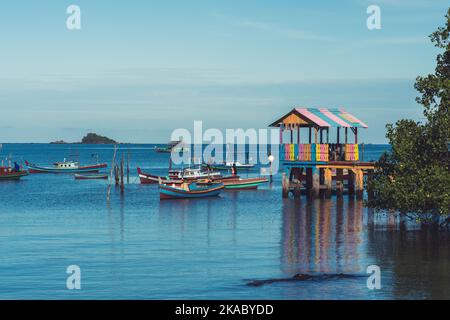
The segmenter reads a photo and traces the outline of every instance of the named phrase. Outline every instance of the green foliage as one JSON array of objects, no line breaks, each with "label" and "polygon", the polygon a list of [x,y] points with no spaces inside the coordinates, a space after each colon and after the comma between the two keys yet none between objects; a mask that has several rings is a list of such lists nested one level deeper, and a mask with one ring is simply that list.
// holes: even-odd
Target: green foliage
[{"label": "green foliage", "polygon": [[415,214],[422,219],[436,222],[438,216],[446,216],[450,214],[450,165],[448,147],[450,140],[450,120],[448,110],[450,102],[450,7],[446,16],[446,26],[438,28],[430,37],[435,46],[444,50],[437,57],[437,65],[434,74],[416,78],[415,88],[422,95],[416,98],[417,102],[423,105],[426,122],[422,123],[404,119],[397,121],[395,125],[388,124],[386,135],[392,147],[391,151],[384,154],[379,160],[372,180],[368,184],[368,190],[374,194],[373,199],[368,200],[368,205],[377,209],[386,210],[396,210],[405,214]]}]

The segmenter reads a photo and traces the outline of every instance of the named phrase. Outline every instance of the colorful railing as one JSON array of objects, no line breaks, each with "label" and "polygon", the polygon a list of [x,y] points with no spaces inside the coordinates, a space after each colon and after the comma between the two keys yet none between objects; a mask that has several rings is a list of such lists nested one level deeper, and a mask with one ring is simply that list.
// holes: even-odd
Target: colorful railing
[{"label": "colorful railing", "polygon": [[[285,144],[281,146],[282,160],[289,161],[309,161],[326,162],[330,161],[330,144]],[[359,149],[357,144],[345,144],[344,151],[344,157],[345,161],[359,161]]]},{"label": "colorful railing", "polygon": [[358,144],[346,144],[345,147],[345,161],[358,161],[359,159],[359,151]]}]

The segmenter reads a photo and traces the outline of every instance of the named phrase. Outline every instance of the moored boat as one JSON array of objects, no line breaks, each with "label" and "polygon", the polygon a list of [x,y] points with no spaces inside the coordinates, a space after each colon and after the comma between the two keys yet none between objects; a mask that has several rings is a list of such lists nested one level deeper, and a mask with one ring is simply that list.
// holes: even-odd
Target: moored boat
[{"label": "moored boat", "polygon": [[186,149],[184,146],[182,141],[171,141],[166,145],[168,146],[159,147],[155,147],[155,151],[159,153],[165,153],[178,152],[182,152]]},{"label": "moored boat", "polygon": [[20,169],[18,170],[14,169],[16,168],[8,167],[1,167],[0,165],[0,181],[13,180],[18,180],[24,176],[26,176],[28,175],[28,171]]},{"label": "moored boat", "polygon": [[92,173],[99,172],[100,169],[108,167],[106,163],[84,166],[80,166],[78,162],[74,161],[69,161],[57,162],[53,164],[53,167],[40,166],[32,164],[27,161],[25,161],[28,168],[29,173],[88,173]]},{"label": "moored boat", "polygon": [[225,189],[247,190],[253,189],[257,189],[259,185],[266,183],[269,181],[267,178],[239,178],[235,179],[227,179],[223,180],[224,185]]},{"label": "moored boat", "polygon": [[96,173],[88,173],[84,174],[74,174],[74,178],[77,180],[104,180],[108,179],[108,174]]},{"label": "moored boat", "polygon": [[173,183],[177,182],[180,183],[183,181],[179,179],[172,179],[167,177],[154,175],[147,173],[143,172],[138,166],[137,170],[141,185],[142,184],[157,184],[162,182],[163,183]]},{"label": "moored boat", "polygon": [[165,184],[163,183],[159,185],[160,197],[161,200],[168,199],[181,199],[198,198],[218,196],[225,185],[221,182],[214,182],[204,183],[200,184],[196,182],[184,182],[180,184]]},{"label": "moored boat", "polygon": [[211,167],[212,168],[216,170],[225,171],[231,170],[234,168],[239,171],[248,170],[252,169],[256,165],[247,163],[248,164],[241,163],[238,161],[236,162],[227,162],[218,164],[214,164],[210,165]]},{"label": "moored boat", "polygon": [[137,168],[139,178],[141,184],[156,184],[161,182],[166,183],[180,183],[185,180],[194,181],[202,179],[217,180],[223,179],[220,172],[205,171],[198,168],[189,168],[182,170],[169,170],[168,177],[155,175],[143,172],[141,168]]},{"label": "moored boat", "polygon": [[[241,178],[238,176],[228,176],[214,181],[223,183],[225,189],[246,190],[257,189],[259,185],[266,183],[269,181],[267,178]],[[199,184],[205,183],[202,181],[198,181]],[[207,181],[204,182],[207,183]]]}]

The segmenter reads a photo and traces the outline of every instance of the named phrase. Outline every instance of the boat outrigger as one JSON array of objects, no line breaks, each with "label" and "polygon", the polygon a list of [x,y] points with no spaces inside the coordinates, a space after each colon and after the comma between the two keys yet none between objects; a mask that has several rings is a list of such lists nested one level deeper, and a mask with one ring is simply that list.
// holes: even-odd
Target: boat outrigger
[{"label": "boat outrigger", "polygon": [[92,165],[86,166],[80,166],[78,162],[74,161],[69,161],[57,162],[53,164],[53,167],[37,166],[39,165],[32,164],[27,161],[25,161],[26,164],[30,173],[88,173],[92,173],[99,172],[100,169],[108,167],[106,163]]}]

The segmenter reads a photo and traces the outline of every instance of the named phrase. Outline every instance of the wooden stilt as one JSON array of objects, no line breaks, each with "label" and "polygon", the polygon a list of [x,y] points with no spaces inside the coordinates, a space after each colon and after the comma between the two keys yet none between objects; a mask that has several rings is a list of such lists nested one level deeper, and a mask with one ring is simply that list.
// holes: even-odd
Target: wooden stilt
[{"label": "wooden stilt", "polygon": [[363,171],[360,169],[356,169],[355,172],[355,183],[356,195],[357,199],[362,199],[363,197]]},{"label": "wooden stilt", "polygon": [[344,186],[343,179],[343,169],[336,169],[336,194],[338,197],[342,197],[343,193]]},{"label": "wooden stilt", "polygon": [[308,197],[312,197],[313,195],[312,191],[313,185],[313,169],[311,168],[306,168],[306,189]]},{"label": "wooden stilt", "polygon": [[120,166],[120,185],[121,193],[124,193],[124,156],[122,153],[122,158]]},{"label": "wooden stilt", "polygon": [[325,197],[329,198],[330,196],[331,198],[332,190],[332,170],[328,168],[324,169],[324,184],[326,188],[325,191]]},{"label": "wooden stilt", "polygon": [[315,198],[319,197],[320,187],[320,182],[319,171],[317,168],[313,168],[312,171],[312,180],[313,178],[312,185],[312,196]]},{"label": "wooden stilt", "polygon": [[355,174],[353,170],[351,169],[349,169],[348,172],[348,179],[347,183],[348,191],[349,196],[354,196],[355,194]]},{"label": "wooden stilt", "polygon": [[130,154],[128,150],[127,157],[127,184],[129,184],[130,174],[130,165],[129,167]]},{"label": "wooden stilt", "polygon": [[288,191],[289,185],[289,183],[288,178],[285,171],[284,173],[283,171],[282,178],[282,197],[284,198],[288,198],[288,194],[289,190]]}]

